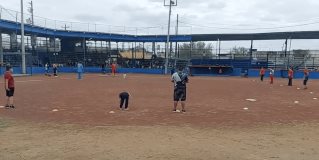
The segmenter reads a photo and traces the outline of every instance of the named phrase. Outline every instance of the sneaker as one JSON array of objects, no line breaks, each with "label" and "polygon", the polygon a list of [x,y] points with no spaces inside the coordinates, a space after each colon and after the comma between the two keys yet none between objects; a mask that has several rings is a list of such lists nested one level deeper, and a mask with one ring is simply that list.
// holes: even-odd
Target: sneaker
[{"label": "sneaker", "polygon": [[14,106],[10,106],[10,108],[14,109],[16,107]]},{"label": "sneaker", "polygon": [[10,107],[11,106],[7,105],[6,104],[5,109],[9,109]]},{"label": "sneaker", "polygon": [[173,109],[172,112],[177,112],[177,110],[175,109]]},{"label": "sneaker", "polygon": [[186,113],[186,110],[182,110],[182,113]]}]

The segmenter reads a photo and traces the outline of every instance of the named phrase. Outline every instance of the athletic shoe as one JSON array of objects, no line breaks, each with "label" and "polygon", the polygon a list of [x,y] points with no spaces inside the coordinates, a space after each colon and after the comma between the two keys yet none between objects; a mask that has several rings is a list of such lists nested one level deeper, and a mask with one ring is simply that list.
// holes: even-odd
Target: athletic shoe
[{"label": "athletic shoe", "polygon": [[182,110],[182,113],[185,113],[186,111],[187,110]]},{"label": "athletic shoe", "polygon": [[14,106],[10,106],[10,108],[14,109],[16,107]]},{"label": "athletic shoe", "polygon": [[9,109],[11,107],[7,105],[6,104],[5,109]]},{"label": "athletic shoe", "polygon": [[173,109],[172,112],[177,112],[177,110],[175,109]]}]

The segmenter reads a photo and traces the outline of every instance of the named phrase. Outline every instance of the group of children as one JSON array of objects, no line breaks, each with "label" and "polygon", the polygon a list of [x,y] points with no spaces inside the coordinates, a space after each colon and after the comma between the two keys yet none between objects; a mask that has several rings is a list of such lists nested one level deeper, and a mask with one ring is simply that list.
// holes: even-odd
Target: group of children
[{"label": "group of children", "polygon": [[[45,65],[45,75],[47,76],[51,76],[50,71],[50,66],[47,62]],[[58,71],[58,65],[56,64],[54,64],[52,65],[53,69],[53,75],[56,77],[58,77],[57,73]]]},{"label": "group of children", "polygon": [[[294,77],[294,72],[293,67],[289,67],[288,72],[288,86],[292,86],[292,81]],[[307,87],[307,83],[309,79],[309,71],[306,67],[303,72],[304,74],[304,82],[303,80],[304,89],[305,89],[309,88]],[[275,75],[274,69],[270,68],[269,69],[269,74],[270,80],[270,84],[273,84],[274,82],[274,73]],[[259,75],[260,73],[260,80],[263,81],[264,79],[265,74],[266,70],[263,66],[260,70]]]},{"label": "group of children", "polygon": [[[84,71],[84,67],[82,63],[83,62],[78,62],[77,67],[78,79],[81,80],[83,76]],[[116,63],[112,63],[111,68],[111,73],[113,77],[115,77],[116,71]],[[105,67],[106,66],[102,67],[102,73],[105,74],[106,72]]]}]

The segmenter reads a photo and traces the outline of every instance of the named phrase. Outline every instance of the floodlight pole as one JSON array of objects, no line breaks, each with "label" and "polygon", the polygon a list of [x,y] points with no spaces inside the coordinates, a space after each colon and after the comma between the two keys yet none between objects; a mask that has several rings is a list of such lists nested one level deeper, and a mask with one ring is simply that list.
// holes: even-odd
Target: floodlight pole
[{"label": "floodlight pole", "polygon": [[22,74],[26,74],[26,64],[25,57],[26,59],[25,54],[25,50],[24,35],[24,15],[23,4],[23,0],[21,0],[21,5],[20,3],[21,7],[21,47],[22,63]]},{"label": "floodlight pole", "polygon": [[[167,40],[166,45],[166,49],[165,53],[166,51],[165,58],[165,72],[163,73],[168,74],[168,61],[169,47],[170,43],[169,45],[170,39],[170,28],[171,16],[171,12],[172,4],[175,3],[171,0],[168,1],[170,1],[169,4],[169,12],[168,27]],[[165,0],[164,1],[164,7],[165,5]],[[176,3],[175,5],[177,5]]]}]

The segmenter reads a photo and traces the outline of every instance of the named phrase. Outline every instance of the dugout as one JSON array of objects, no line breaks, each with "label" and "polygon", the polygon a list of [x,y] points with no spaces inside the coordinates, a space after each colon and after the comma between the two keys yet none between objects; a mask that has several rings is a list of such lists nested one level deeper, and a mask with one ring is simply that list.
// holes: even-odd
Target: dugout
[{"label": "dugout", "polygon": [[233,71],[233,67],[229,66],[225,66],[207,65],[191,65],[193,66],[189,66],[190,71],[190,75],[192,76],[201,75],[213,76],[224,75],[232,75]]}]

